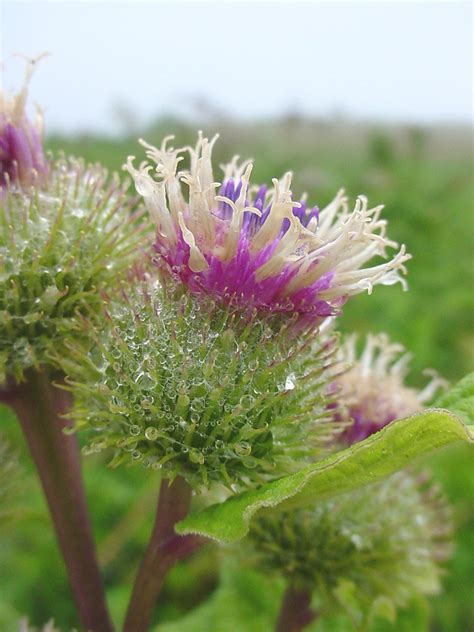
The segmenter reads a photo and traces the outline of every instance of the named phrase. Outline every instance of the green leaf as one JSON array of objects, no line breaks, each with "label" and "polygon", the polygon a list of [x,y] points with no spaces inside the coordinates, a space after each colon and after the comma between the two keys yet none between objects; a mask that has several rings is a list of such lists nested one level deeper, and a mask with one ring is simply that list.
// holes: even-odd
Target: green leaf
[{"label": "green leaf", "polygon": [[447,409],[458,416],[468,425],[474,425],[474,371],[466,376],[449,391],[441,396],[435,403],[436,407]]},{"label": "green leaf", "polygon": [[[230,498],[223,503],[212,505],[199,513],[193,514],[178,524],[176,529],[179,534],[196,533],[224,542],[236,542],[247,534],[251,518],[260,510],[271,508],[286,510],[311,504],[380,480],[405,467],[415,459],[426,455],[441,447],[461,441],[473,442],[474,436],[470,429],[465,425],[460,417],[446,410],[428,409],[410,417],[393,422],[367,439],[293,474],[265,484],[258,488]],[[474,420],[468,406],[453,397],[452,402],[453,407],[463,411],[462,419]],[[460,392],[465,393],[464,386]]]}]

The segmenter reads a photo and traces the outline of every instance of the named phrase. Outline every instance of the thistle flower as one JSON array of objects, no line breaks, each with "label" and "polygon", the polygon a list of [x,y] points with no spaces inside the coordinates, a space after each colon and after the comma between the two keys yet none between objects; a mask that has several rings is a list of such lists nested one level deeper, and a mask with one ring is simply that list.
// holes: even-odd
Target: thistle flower
[{"label": "thistle flower", "polygon": [[45,55],[43,54],[36,58],[28,60],[24,83],[21,91],[10,99],[0,89],[0,192],[10,184],[18,183],[23,187],[44,182],[48,172],[48,164],[44,154],[42,142],[43,130],[43,120],[41,112],[37,111],[34,123],[27,117],[26,110],[29,83],[37,62]]},{"label": "thistle flower", "polygon": [[352,367],[339,376],[334,386],[338,389],[338,398],[347,408],[352,422],[343,435],[344,440],[351,444],[362,440],[381,429],[386,425],[396,419],[406,417],[420,410],[431,400],[438,389],[445,387],[446,382],[433,371],[428,370],[424,372],[431,376],[431,381],[420,391],[405,385],[405,378],[408,372],[411,354],[405,353],[402,345],[391,343],[386,334],[368,335],[363,353],[357,357],[357,336],[353,335],[347,338],[340,348],[339,357],[344,362]]},{"label": "thistle flower", "polygon": [[429,476],[400,472],[384,481],[318,504],[314,507],[280,514],[269,514],[254,521],[248,538],[253,550],[253,561],[262,570],[281,573],[291,586],[311,592],[319,610],[328,614],[336,614],[344,604],[344,595],[350,593],[349,609],[361,619],[370,615],[372,607],[382,598],[391,602],[392,607],[406,607],[415,595],[428,595],[436,593],[440,589],[441,563],[449,557],[451,550],[451,529],[450,512],[438,487],[429,483]]},{"label": "thistle flower", "polygon": [[285,334],[292,321],[281,324],[277,335],[268,320],[256,315],[245,319],[234,308],[225,309],[184,292],[180,297],[157,284],[131,290],[107,306],[107,320],[99,334],[93,324],[86,324],[93,346],[87,351],[80,345],[69,344],[61,362],[76,403],[71,415],[78,429],[90,430],[86,452],[96,452],[109,448],[115,452],[112,465],[128,462],[159,469],[170,479],[180,474],[196,489],[218,482],[235,491],[251,481],[258,482],[301,466],[320,452],[324,445],[332,442],[336,426],[327,407],[327,382],[333,379],[335,341],[328,338],[323,342],[316,334],[299,341]]},{"label": "thistle flower", "polygon": [[[224,176],[222,186],[213,179],[212,152],[217,136],[210,142],[200,134],[196,147],[168,148],[170,137],[164,138],[160,150],[142,141],[149,159],[155,163],[155,179],[151,174],[153,167],[144,162],[136,170],[131,156],[125,166],[134,179],[137,190],[143,197],[157,229],[156,245],[157,262],[167,273],[186,285],[192,293],[209,295],[215,300],[265,312],[296,313],[315,323],[338,312],[350,296],[379,284],[390,285],[402,280],[399,272],[405,272],[404,263],[409,257],[403,245],[395,256],[384,263],[368,267],[367,263],[375,256],[386,257],[386,249],[398,246],[386,237],[386,221],[380,219],[381,206],[370,209],[364,196],[359,198],[352,213],[342,190],[323,210],[307,205],[306,198],[295,200],[291,190],[292,173],[285,174],[281,180],[273,179],[273,187],[250,185],[251,161],[238,164],[238,156],[223,168]],[[177,170],[185,152],[190,155],[189,169]],[[187,197],[183,194],[182,182],[190,192]]]},{"label": "thistle flower", "polygon": [[26,369],[50,363],[48,355],[65,334],[77,329],[78,315],[101,305],[99,289],[105,287],[134,261],[147,229],[146,223],[138,221],[142,213],[138,210],[131,214],[135,201],[127,197],[125,184],[120,183],[118,176],[108,177],[107,172],[99,166],[87,166],[80,160],[60,158],[55,164],[51,164],[47,187],[41,190],[26,191],[17,186],[9,186],[0,200],[0,385],[10,375],[21,381]]}]

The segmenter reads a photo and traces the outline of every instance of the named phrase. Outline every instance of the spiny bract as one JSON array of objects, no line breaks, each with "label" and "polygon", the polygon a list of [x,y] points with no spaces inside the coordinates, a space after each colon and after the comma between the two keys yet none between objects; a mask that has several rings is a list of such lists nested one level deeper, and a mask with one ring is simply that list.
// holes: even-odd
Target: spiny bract
[{"label": "spiny bract", "polygon": [[131,291],[118,302],[109,306],[110,325],[99,335],[90,327],[94,346],[86,354],[80,346],[69,345],[63,365],[75,397],[75,408],[72,414],[79,428],[91,428],[95,435],[85,449],[88,453],[111,448],[116,452],[112,463],[133,462],[159,469],[169,478],[182,474],[196,489],[218,481],[234,490],[249,481],[261,481],[275,473],[281,474],[302,464],[333,436],[335,427],[327,410],[326,383],[330,379],[335,345],[333,339],[319,340],[317,332],[300,340],[287,335],[292,319],[276,328],[270,320],[219,307],[211,301],[203,301],[184,292],[179,296],[156,284]]}]

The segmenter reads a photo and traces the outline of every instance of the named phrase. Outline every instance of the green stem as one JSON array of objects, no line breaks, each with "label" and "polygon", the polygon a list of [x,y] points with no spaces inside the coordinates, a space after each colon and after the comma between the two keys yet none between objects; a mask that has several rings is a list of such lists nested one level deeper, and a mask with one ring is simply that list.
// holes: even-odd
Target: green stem
[{"label": "green stem", "polygon": [[103,585],[99,569],[83,484],[80,456],[76,435],[66,435],[63,431],[70,423],[62,417],[69,409],[71,399],[69,393],[54,387],[47,373],[30,370],[25,375],[26,381],[20,384],[12,384],[2,393],[0,398],[12,407],[18,418],[42,484],[60,548],[62,553],[82,626],[89,632],[113,632],[106,605]]},{"label": "green stem", "polygon": [[281,606],[276,626],[275,632],[299,632],[313,622],[316,618],[316,612],[310,608],[311,600],[311,595],[308,590],[298,589],[289,584],[285,592]]},{"label": "green stem", "polygon": [[177,477],[170,485],[166,479],[162,480],[153,530],[145,553],[136,577],[124,625],[123,632],[146,632],[149,628],[154,608],[159,594],[168,573],[177,561],[186,557],[202,544],[205,540],[201,537],[192,535],[184,536],[178,536],[174,530],[175,525],[187,515],[191,499],[191,489],[183,478]]}]

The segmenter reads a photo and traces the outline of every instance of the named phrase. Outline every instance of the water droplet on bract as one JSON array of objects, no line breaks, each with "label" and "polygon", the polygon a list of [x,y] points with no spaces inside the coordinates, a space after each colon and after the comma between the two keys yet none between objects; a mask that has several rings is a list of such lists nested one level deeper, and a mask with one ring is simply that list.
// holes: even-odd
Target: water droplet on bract
[{"label": "water droplet on bract", "polygon": [[285,383],[284,390],[287,391],[293,390],[295,389],[295,385],[296,377],[294,373],[290,373],[287,377]]},{"label": "water droplet on bract", "polygon": [[362,538],[357,534],[352,534],[350,538],[352,542],[357,549],[361,549],[362,547]]},{"label": "water droplet on bract", "polygon": [[80,208],[75,208],[70,210],[70,214],[75,217],[80,219],[84,217],[87,213],[88,212],[84,209]]},{"label": "water droplet on bract", "polygon": [[145,390],[154,388],[156,386],[156,382],[154,378],[150,374],[146,372],[140,372],[136,379],[136,383],[138,387]]},{"label": "water droplet on bract", "polygon": [[251,452],[252,449],[250,444],[245,441],[243,441],[236,444],[235,443],[234,449],[237,454],[241,456],[248,456]]},{"label": "water droplet on bract", "polygon": [[143,398],[141,401],[141,406],[145,409],[147,410],[151,408],[154,402],[154,398],[151,396],[147,398]]},{"label": "water droplet on bract", "polygon": [[159,432],[157,428],[153,427],[147,427],[145,430],[145,435],[146,439],[152,441],[156,440],[159,434]]},{"label": "water droplet on bract", "polygon": [[141,432],[141,430],[139,426],[137,425],[131,425],[129,429],[129,433],[133,436],[138,436]]}]

